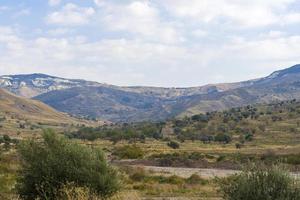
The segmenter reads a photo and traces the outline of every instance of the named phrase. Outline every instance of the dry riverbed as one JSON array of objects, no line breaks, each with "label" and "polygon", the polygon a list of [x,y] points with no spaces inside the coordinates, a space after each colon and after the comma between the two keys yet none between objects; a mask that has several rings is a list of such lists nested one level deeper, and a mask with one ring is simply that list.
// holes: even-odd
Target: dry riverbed
[{"label": "dry riverbed", "polygon": [[[138,167],[142,168],[147,171],[151,172],[152,174],[159,175],[170,176],[175,175],[183,178],[187,178],[194,174],[196,174],[203,178],[210,179],[210,178],[219,177],[225,177],[233,175],[242,172],[238,170],[220,169],[215,169],[195,168],[183,168],[171,167],[167,167],[147,166],[135,165],[132,167]],[[292,172],[291,175],[296,176],[294,177],[300,178],[300,173],[298,172]]]},{"label": "dry riverbed", "polygon": [[204,178],[208,178],[221,177],[225,177],[241,172],[237,170],[217,169],[213,169],[193,168],[183,168],[167,167],[147,166],[141,166],[137,165],[133,167],[140,167],[144,169],[153,173],[153,174],[169,176],[175,175],[183,178],[187,178],[194,174],[196,174]]}]

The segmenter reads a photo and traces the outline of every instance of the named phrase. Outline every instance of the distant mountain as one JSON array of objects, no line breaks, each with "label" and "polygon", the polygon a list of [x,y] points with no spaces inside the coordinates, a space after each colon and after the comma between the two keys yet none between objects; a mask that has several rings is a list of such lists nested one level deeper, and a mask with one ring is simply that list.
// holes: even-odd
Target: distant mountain
[{"label": "distant mountain", "polygon": [[277,71],[266,77],[253,80],[235,83],[213,84],[198,87],[184,88],[139,87],[123,87],[82,80],[67,79],[40,74],[5,76],[0,76],[0,87],[5,88],[18,95],[29,97],[39,100],[61,111],[76,115],[92,117],[114,121],[122,121],[126,122],[152,120],[157,121],[178,116],[181,117],[214,110],[223,110],[228,108],[257,103],[268,103],[273,101],[277,101],[293,99],[300,99],[300,65],[297,65],[283,70]]},{"label": "distant mountain", "polygon": [[282,70],[277,71],[266,77],[250,81],[251,83],[239,88],[231,89],[223,92],[219,92],[211,94],[201,95],[195,96],[190,103],[190,107],[179,115],[181,116],[192,115],[201,112],[216,110],[222,110],[233,107],[243,106],[248,104],[263,103],[270,103],[270,102],[287,100],[296,99],[300,99],[300,65],[296,65],[289,68]]},{"label": "distant mountain", "polygon": [[99,86],[97,87],[78,87],[61,90],[52,91],[35,97],[35,98],[61,111],[78,115],[105,119],[113,121],[134,121],[154,119],[161,120],[165,119],[170,116],[172,111],[169,111],[164,107],[167,103],[162,99],[137,93],[125,91],[107,87]]},{"label": "distant mountain", "polygon": [[199,87],[183,88],[138,87],[123,87],[76,79],[68,79],[51,76],[43,74],[29,74],[27,75],[10,75],[0,76],[0,87],[4,88],[20,96],[37,99],[61,111],[80,116],[99,118],[114,121],[126,121],[163,120],[176,115],[184,110],[185,106],[178,103],[192,95],[200,94],[204,94],[223,91],[234,88],[240,87],[240,83],[234,84],[224,84],[208,85]]}]

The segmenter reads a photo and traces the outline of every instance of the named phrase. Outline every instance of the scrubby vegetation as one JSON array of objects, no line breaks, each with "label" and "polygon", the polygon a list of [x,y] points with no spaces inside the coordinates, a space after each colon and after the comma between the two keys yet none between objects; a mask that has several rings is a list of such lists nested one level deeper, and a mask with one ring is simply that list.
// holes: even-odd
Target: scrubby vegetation
[{"label": "scrubby vegetation", "polygon": [[251,143],[261,136],[265,136],[269,133],[273,133],[282,132],[295,135],[300,132],[300,102],[293,100],[291,101],[279,102],[266,105],[257,105],[235,108],[220,112],[212,112],[195,115],[191,117],[186,117],[182,119],[176,119],[170,120],[165,123],[148,123],[116,124],[103,126],[94,128],[90,127],[82,127],[76,131],[65,133],[68,137],[88,140],[93,141],[97,139],[105,139],[110,140],[116,143],[122,140],[134,142],[143,142],[148,138],[153,138],[158,140],[166,138],[163,132],[163,128],[169,128],[172,132],[167,136],[182,142],[187,140],[196,141],[200,141],[206,144],[215,143],[224,144],[228,144],[232,142],[236,143],[236,148],[243,148],[244,144]]},{"label": "scrubby vegetation", "polygon": [[8,144],[6,145],[13,144],[17,144],[18,142],[18,140],[17,139],[13,139],[9,136],[5,134],[6,135],[1,136],[0,134],[0,144]]},{"label": "scrubby vegetation", "polygon": [[205,143],[218,142],[228,143],[232,141],[232,136],[237,136],[237,141],[241,144],[253,141],[257,135],[263,135],[270,131],[280,131],[284,130],[286,132],[296,134],[299,132],[300,123],[299,119],[300,115],[300,102],[293,100],[291,101],[279,102],[266,105],[257,105],[235,108],[221,112],[211,112],[204,114],[195,115],[191,117],[182,119],[176,119],[172,121],[174,132],[180,140],[199,140]]},{"label": "scrubby vegetation", "polygon": [[15,154],[9,152],[5,149],[1,149],[0,147],[0,199],[7,200],[12,199],[13,193],[13,189],[16,181],[18,164],[17,163],[17,159]]},{"label": "scrubby vegetation", "polygon": [[82,127],[78,130],[70,133],[65,134],[70,138],[75,138],[93,141],[97,139],[107,139],[112,141],[116,143],[122,140],[143,141],[147,138],[161,139],[162,137],[161,130],[164,123],[145,123],[129,124],[125,123],[120,125],[120,124],[109,126],[101,126],[96,128],[90,127]]},{"label": "scrubby vegetation", "polygon": [[[179,174],[171,172],[174,167],[187,168],[209,168],[239,170],[250,163],[259,163],[266,166],[272,166],[279,163],[283,165],[288,171],[300,171],[300,153],[299,149],[300,139],[300,102],[292,100],[264,105],[256,105],[230,109],[226,111],[206,113],[180,119],[172,119],[162,123],[145,122],[141,123],[108,124],[98,127],[74,126],[69,129],[61,129],[65,136],[73,140],[66,139],[61,136],[49,136],[43,139],[34,134],[35,141],[28,141],[21,145],[19,151],[15,151],[18,141],[14,139],[19,137],[4,135],[0,136],[0,148],[4,151],[0,157],[0,181],[5,182],[8,187],[0,187],[1,199],[8,198],[7,194],[17,195],[14,191],[16,178],[18,182],[16,189],[24,199],[39,197],[43,199],[40,194],[48,194],[52,199],[55,193],[57,199],[76,199],[81,196],[84,200],[94,197],[106,197],[116,191],[118,187],[110,192],[102,185],[109,184],[110,178],[116,176],[115,171],[106,163],[102,152],[106,153],[108,160],[120,173],[124,191],[136,194],[132,199],[137,199],[140,194],[143,198],[158,197],[184,196],[192,199],[202,197],[220,198],[222,193],[225,199],[236,200],[228,195],[237,196],[251,191],[257,193],[257,188],[252,187],[251,176],[260,178],[253,185],[260,183],[264,188],[269,188],[269,183],[274,182],[269,190],[278,189],[276,181],[282,179],[284,184],[279,189],[290,190],[296,195],[298,191],[298,183],[279,168],[251,168],[239,175],[220,180],[215,180],[211,178],[204,178],[198,174]],[[139,166],[148,166],[167,169],[169,173],[160,173],[146,167],[139,170]],[[286,196],[278,197],[272,196],[268,197],[260,196],[261,199],[290,199]],[[87,169],[99,169],[96,171],[82,170],[93,175],[87,175],[80,170]],[[100,170],[104,171],[104,177],[99,178]],[[34,182],[38,182],[43,187],[35,187]],[[218,182],[222,192],[216,192]],[[30,193],[35,196],[26,196],[26,191]],[[92,180],[93,184],[88,184],[88,179]],[[242,186],[249,182],[250,187]],[[16,174],[17,168],[22,173]],[[47,177],[40,180],[36,177]],[[22,162],[16,159],[20,156]],[[35,169],[39,173],[32,173]],[[101,153],[97,148],[102,148]],[[61,168],[60,164],[66,166]],[[75,175],[79,171],[79,176]],[[116,178],[116,183],[120,180]],[[286,179],[289,184],[285,184]],[[55,183],[55,187],[50,186]],[[24,185],[28,185],[27,189]]]},{"label": "scrubby vegetation", "polygon": [[145,170],[142,168],[133,168],[135,169],[129,167],[121,170],[125,171],[128,176],[127,182],[128,186],[144,194],[152,196],[157,196],[162,194],[167,195],[175,196],[184,194],[187,195],[197,195],[201,190],[206,191],[201,188],[211,188],[214,181],[205,179],[196,174],[192,174],[191,176],[184,178],[179,176],[173,175],[167,176],[165,175],[155,174]]},{"label": "scrubby vegetation", "polygon": [[117,156],[120,159],[134,159],[143,158],[144,154],[143,150],[141,148],[134,145],[127,145],[125,146],[120,147],[116,148],[113,152],[113,155]]},{"label": "scrubby vegetation", "polygon": [[220,181],[220,188],[222,192],[224,200],[255,200],[253,199],[262,200],[293,200],[300,199],[300,188],[299,181],[292,177],[287,172],[276,166],[251,165],[251,166],[247,168],[241,173],[224,179]]},{"label": "scrubby vegetation", "polygon": [[171,148],[176,149],[178,149],[180,147],[179,143],[174,141],[171,141],[166,144]]}]

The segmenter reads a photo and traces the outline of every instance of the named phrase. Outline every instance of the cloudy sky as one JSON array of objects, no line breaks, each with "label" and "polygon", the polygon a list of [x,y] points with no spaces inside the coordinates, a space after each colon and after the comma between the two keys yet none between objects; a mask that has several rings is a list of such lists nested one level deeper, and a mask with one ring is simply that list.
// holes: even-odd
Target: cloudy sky
[{"label": "cloudy sky", "polygon": [[300,62],[300,0],[294,0],[121,0],[0,0],[0,74],[43,73],[71,78],[80,78],[120,85],[184,86],[193,86],[219,82],[232,82],[265,76],[275,70],[290,66]]}]

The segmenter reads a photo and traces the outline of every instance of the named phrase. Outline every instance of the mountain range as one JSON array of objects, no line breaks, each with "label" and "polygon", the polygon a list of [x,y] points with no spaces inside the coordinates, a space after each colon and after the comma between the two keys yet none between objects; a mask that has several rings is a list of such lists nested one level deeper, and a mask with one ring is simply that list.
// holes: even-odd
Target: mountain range
[{"label": "mountain range", "polygon": [[160,121],[170,118],[188,116],[209,111],[221,110],[244,105],[294,99],[300,99],[300,65],[296,65],[289,68],[274,72],[267,77],[235,83],[213,84],[203,86],[186,88],[138,87],[123,87],[83,80],[77,79],[68,79],[51,76],[43,74],[9,75],[0,76],[0,87],[8,90],[17,95],[41,101],[58,110],[72,115],[81,116],[116,122],[156,121]]}]

